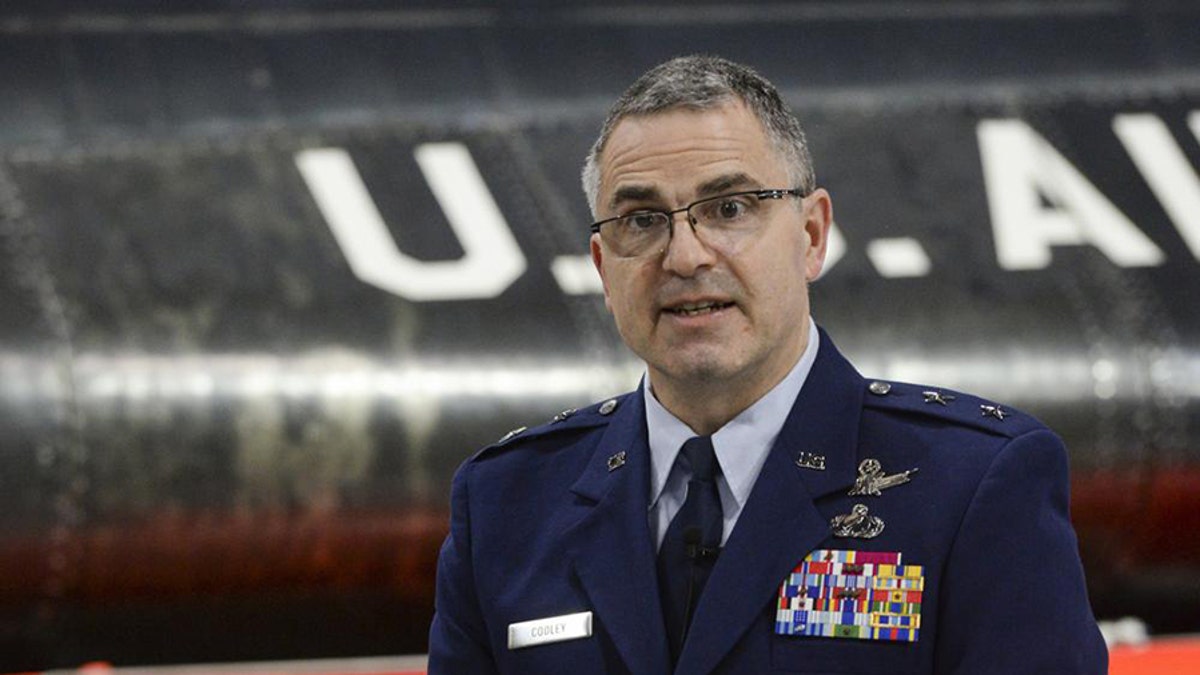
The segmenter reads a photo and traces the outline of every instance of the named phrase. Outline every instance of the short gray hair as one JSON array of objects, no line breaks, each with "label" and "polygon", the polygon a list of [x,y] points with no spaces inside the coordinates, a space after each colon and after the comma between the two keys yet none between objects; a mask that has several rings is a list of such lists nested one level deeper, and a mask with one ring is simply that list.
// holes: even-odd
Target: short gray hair
[{"label": "short gray hair", "polygon": [[582,183],[592,214],[597,216],[600,181],[600,157],[612,132],[619,122],[628,116],[645,115],[676,109],[708,110],[738,99],[754,113],[787,166],[791,187],[799,187],[806,195],[815,189],[815,177],[805,135],[799,121],[790,111],[773,85],[751,68],[718,57],[694,55],[676,58],[659,65],[644,74],[627,89],[610,110],[599,135],[588,155],[582,171]]}]

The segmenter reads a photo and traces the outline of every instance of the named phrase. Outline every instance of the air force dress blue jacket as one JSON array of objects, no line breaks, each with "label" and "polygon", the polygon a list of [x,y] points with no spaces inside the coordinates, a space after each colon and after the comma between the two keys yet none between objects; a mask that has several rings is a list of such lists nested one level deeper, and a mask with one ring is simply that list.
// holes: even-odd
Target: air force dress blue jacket
[{"label": "air force dress blue jacket", "polygon": [[[687,641],[674,672],[690,675],[713,673],[1066,674],[1106,672],[1107,653],[1089,606],[1068,507],[1067,455],[1060,439],[1028,415],[960,393],[863,379],[822,332],[817,359],[700,596]],[[582,675],[608,673],[659,675],[672,672],[657,588],[655,553],[648,524],[649,460],[643,398],[637,392],[565,416],[484,449],[460,468],[453,482],[451,529],[440,556],[429,665],[431,675],[489,673]],[[510,625],[566,616],[569,622],[543,621],[531,639],[510,645]]]}]

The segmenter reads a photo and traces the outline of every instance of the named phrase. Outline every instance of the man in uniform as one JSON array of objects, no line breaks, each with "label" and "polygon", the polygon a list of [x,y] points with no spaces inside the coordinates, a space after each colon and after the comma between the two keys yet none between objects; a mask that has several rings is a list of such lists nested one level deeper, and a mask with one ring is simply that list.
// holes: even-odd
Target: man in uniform
[{"label": "man in uniform", "polygon": [[451,532],[441,552],[429,664],[430,673],[768,673],[1104,673],[1107,653],[1090,610],[1068,509],[1066,452],[1060,440],[1037,421],[1005,406],[942,389],[863,379],[810,318],[807,286],[822,270],[832,216],[830,195],[816,186],[803,132],[771,84],[748,68],[714,57],[683,57],[658,66],[637,80],[611,110],[584,168],[584,185],[595,219],[590,248],[621,338],[647,363],[640,389],[507,437],[466,462],[453,480]]}]

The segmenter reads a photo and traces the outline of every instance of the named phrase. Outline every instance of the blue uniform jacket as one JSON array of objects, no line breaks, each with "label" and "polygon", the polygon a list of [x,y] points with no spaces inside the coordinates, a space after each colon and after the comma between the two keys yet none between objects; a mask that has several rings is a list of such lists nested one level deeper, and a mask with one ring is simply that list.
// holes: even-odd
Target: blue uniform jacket
[{"label": "blue uniform jacket", "polygon": [[[929,388],[864,380],[822,332],[818,357],[701,596],[676,674],[722,673],[1064,674],[1106,672],[1107,653],[1089,606],[1074,532],[1068,519],[1067,454],[1060,439],[1033,418],[961,393],[942,391],[944,404],[925,395]],[[430,675],[469,673],[665,674],[671,672],[655,574],[655,553],[648,526],[649,456],[641,392],[580,411],[486,448],[462,465],[453,482],[451,530],[439,558],[435,617],[430,630]],[[916,642],[778,635],[775,631],[777,597],[784,578],[814,549],[900,552],[903,565],[922,565],[925,581]],[[506,629],[513,623],[591,610],[592,636],[509,650]],[[875,458],[889,475],[916,467],[910,482],[885,489],[877,496],[850,496],[862,459]],[[849,512],[861,503],[886,526],[871,539],[833,537],[830,519]],[[801,452],[826,458],[824,470],[798,465]]]}]

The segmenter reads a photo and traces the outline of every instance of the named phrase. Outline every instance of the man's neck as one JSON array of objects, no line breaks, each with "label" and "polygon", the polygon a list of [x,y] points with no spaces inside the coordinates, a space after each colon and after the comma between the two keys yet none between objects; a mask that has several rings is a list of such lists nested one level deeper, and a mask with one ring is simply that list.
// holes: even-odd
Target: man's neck
[{"label": "man's neck", "polygon": [[652,393],[663,407],[698,434],[707,435],[714,433],[769,392],[783,380],[804,354],[811,337],[805,330],[803,342],[791,358],[760,370],[735,379],[723,379],[711,377],[699,377],[688,379],[676,379],[652,368],[648,372]]}]

